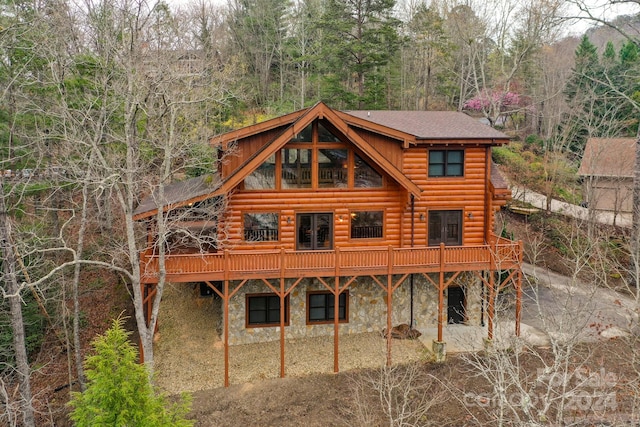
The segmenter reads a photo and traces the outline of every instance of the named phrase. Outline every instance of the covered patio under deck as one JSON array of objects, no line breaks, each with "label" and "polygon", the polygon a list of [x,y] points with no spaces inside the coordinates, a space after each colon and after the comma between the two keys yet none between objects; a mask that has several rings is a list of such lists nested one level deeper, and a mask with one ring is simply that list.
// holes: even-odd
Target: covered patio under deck
[{"label": "covered patio under deck", "polygon": [[[285,298],[306,278],[316,278],[334,297],[334,372],[339,372],[339,295],[344,291],[359,277],[369,277],[386,293],[387,331],[392,327],[393,292],[412,274],[421,274],[438,290],[438,301],[437,343],[443,342],[443,326],[445,322],[444,293],[462,272],[472,272],[487,288],[487,339],[493,339],[494,327],[495,299],[498,291],[512,284],[516,292],[515,333],[519,336],[522,289],[522,243],[493,236],[492,244],[477,246],[448,246],[401,248],[354,248],[323,251],[288,251],[283,249],[268,251],[224,251],[215,253],[170,255],[166,257],[166,280],[170,282],[205,282],[222,300],[223,310],[224,362],[225,369],[224,385],[229,386],[229,300],[250,280],[261,280],[280,300],[280,376],[285,377]],[[159,257],[151,254],[141,254],[141,274],[148,314],[158,280]],[[387,364],[391,363],[391,335],[387,334]],[[223,282],[220,290],[213,282]]]}]

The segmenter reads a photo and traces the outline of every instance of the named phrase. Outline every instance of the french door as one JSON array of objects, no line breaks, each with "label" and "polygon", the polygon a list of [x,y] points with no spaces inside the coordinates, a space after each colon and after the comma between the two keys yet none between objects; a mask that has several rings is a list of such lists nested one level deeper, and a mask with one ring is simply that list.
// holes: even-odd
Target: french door
[{"label": "french door", "polygon": [[462,211],[458,210],[444,210],[442,211],[429,211],[428,230],[428,242],[429,246],[438,246],[442,241],[446,245],[462,245]]},{"label": "french door", "polygon": [[300,213],[296,215],[297,233],[297,239],[296,250],[329,250],[333,249],[333,213]]}]

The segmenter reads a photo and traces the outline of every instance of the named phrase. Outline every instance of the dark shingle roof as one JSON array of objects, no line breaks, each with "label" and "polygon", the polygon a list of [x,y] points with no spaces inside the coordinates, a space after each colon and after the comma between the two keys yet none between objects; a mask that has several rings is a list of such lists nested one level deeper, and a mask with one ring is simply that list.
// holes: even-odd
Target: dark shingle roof
[{"label": "dark shingle roof", "polygon": [[634,176],[636,138],[588,138],[579,170],[577,175],[584,176],[617,177],[630,178]]},{"label": "dark shingle roof", "polygon": [[507,135],[494,129],[463,113],[447,111],[396,111],[376,110],[374,111],[345,111],[347,114],[413,135],[418,139],[508,139]]},{"label": "dark shingle roof", "polygon": [[219,186],[219,181],[215,175],[204,175],[199,177],[172,183],[164,187],[164,200],[159,200],[159,196],[157,190],[151,195],[144,198],[133,213],[134,217],[139,215],[157,210],[161,206],[168,206],[200,197],[212,193]]}]

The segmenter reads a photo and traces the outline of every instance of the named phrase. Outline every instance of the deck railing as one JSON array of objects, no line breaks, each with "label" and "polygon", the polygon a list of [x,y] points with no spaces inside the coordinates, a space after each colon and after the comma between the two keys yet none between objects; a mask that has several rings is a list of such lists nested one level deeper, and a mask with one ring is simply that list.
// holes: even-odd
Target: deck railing
[{"label": "deck railing", "polygon": [[[167,280],[177,282],[233,280],[252,278],[273,278],[320,277],[420,273],[490,270],[505,270],[513,268],[521,263],[522,251],[522,243],[496,237],[493,244],[476,246],[451,246],[400,248],[384,247],[369,247],[314,251],[271,250],[265,251],[239,251],[227,250],[215,253],[181,254],[166,255],[165,261]],[[158,256],[143,253],[140,258],[142,282],[147,283],[158,282]]]}]

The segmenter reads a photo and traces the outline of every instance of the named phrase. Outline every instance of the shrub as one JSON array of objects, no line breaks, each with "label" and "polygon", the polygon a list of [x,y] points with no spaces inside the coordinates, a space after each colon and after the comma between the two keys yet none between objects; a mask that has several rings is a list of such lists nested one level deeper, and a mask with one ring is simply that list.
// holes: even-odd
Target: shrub
[{"label": "shrub", "polygon": [[73,409],[70,416],[77,427],[94,426],[186,427],[193,425],[193,421],[187,420],[185,416],[189,409],[188,397],[183,396],[177,404],[170,404],[165,397],[156,393],[150,383],[146,368],[137,362],[138,350],[129,342],[129,333],[123,329],[123,319],[113,320],[112,327],[94,340],[93,345],[96,354],[86,358],[87,390],[83,393],[73,393],[70,405]]}]

